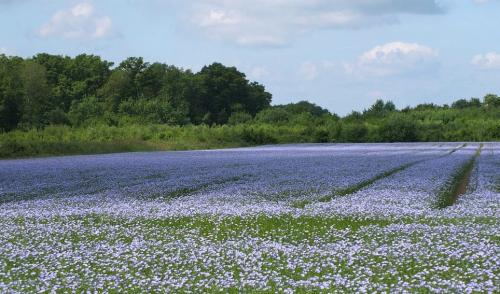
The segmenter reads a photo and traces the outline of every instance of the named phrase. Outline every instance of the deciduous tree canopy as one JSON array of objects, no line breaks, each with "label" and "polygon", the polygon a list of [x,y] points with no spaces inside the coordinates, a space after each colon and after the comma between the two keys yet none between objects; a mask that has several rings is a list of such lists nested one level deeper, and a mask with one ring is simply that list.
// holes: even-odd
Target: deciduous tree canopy
[{"label": "deciduous tree canopy", "polygon": [[[0,54],[0,133],[15,130],[42,129],[50,125],[67,125],[78,128],[84,128],[89,125],[114,126],[126,127],[132,125],[154,125],[159,124],[176,126],[195,125],[219,126],[228,124],[238,129],[242,125],[241,139],[252,144],[280,142],[386,142],[413,141],[477,141],[500,140],[500,97],[491,93],[483,98],[459,99],[451,104],[442,106],[430,103],[398,109],[392,101],[377,100],[373,105],[362,111],[355,111],[342,118],[317,105],[307,101],[271,106],[272,96],[263,85],[247,79],[246,75],[235,68],[216,63],[204,67],[197,73],[167,64],[146,62],[140,57],[130,57],[114,67],[113,63],[103,60],[98,56],[82,54],[73,58],[65,56],[38,54],[32,58],[8,57]],[[289,128],[288,134],[281,132],[285,128]]]},{"label": "deciduous tree canopy", "polygon": [[43,53],[28,59],[0,55],[0,130],[7,131],[17,128],[41,127],[52,124],[63,124],[82,125],[89,121],[118,121],[127,122],[184,124],[188,123],[225,124],[233,113],[242,112],[254,116],[260,111],[270,106],[272,95],[259,83],[249,81],[244,74],[233,67],[227,67],[219,63],[206,66],[197,73],[161,63],[147,63],[140,57],[129,57],[113,69],[113,63],[103,60],[98,56],[82,54],[73,58]]}]

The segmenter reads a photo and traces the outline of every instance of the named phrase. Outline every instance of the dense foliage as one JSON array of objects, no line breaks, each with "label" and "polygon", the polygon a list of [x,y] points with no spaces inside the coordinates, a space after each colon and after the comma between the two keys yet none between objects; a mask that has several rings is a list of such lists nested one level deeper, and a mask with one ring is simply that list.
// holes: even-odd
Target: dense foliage
[{"label": "dense foliage", "polygon": [[491,94],[482,98],[460,99],[450,105],[423,104],[398,110],[391,101],[378,100],[369,108],[361,112],[354,111],[342,118],[317,105],[305,101],[284,105],[271,106],[272,95],[259,83],[249,81],[244,74],[235,68],[216,63],[204,67],[197,73],[161,63],[147,63],[142,58],[130,57],[117,66],[94,55],[80,55],[73,58],[65,56],[40,54],[28,59],[0,55],[0,157],[68,153],[89,153],[107,151],[160,149],[184,149],[250,145],[272,143],[313,142],[400,142],[423,141],[500,141],[500,96]]},{"label": "dense foliage", "polygon": [[252,116],[270,105],[271,96],[262,85],[247,80],[244,74],[233,67],[227,67],[218,63],[207,66],[197,73],[160,63],[147,63],[141,58],[130,57],[114,68],[112,63],[92,55],[79,55],[74,58],[45,54],[39,54],[30,59],[0,55],[0,130],[7,131],[15,129],[38,128],[53,124],[64,124],[79,126],[98,122],[110,125],[130,123],[183,125],[189,123],[226,124],[232,113],[241,112]]}]

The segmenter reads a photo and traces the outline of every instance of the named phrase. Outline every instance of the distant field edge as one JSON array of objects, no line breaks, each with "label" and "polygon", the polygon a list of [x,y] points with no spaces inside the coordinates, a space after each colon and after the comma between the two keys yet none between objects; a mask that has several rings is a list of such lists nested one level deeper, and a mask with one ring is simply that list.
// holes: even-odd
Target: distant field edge
[{"label": "distant field edge", "polygon": [[253,145],[224,143],[212,145],[208,144],[197,144],[189,145],[181,143],[169,143],[145,141],[136,141],[120,140],[118,141],[96,142],[20,142],[0,142],[0,160],[38,158],[62,156],[89,155],[109,154],[118,153],[144,152],[167,151],[178,151],[201,150],[222,149],[229,148],[248,147]]},{"label": "distant field edge", "polygon": [[[253,143],[241,141],[226,141],[222,140],[208,141],[200,141],[184,140],[180,138],[176,141],[121,140],[97,141],[59,141],[21,140],[3,139],[0,133],[0,160],[37,158],[61,156],[86,155],[139,152],[168,151],[188,151],[251,147],[262,146],[284,146],[292,144],[324,144],[324,143],[307,142],[261,143]],[[385,144],[412,143],[463,143],[450,141],[448,142],[393,142],[389,143],[385,142],[333,142],[325,144]]]}]

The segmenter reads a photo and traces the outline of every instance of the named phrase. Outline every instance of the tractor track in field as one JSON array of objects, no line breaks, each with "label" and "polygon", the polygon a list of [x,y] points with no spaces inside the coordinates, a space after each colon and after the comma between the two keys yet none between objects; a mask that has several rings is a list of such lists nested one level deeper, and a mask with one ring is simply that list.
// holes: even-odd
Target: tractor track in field
[{"label": "tractor track in field", "polygon": [[440,209],[443,209],[452,205],[455,204],[459,197],[463,195],[467,192],[472,174],[476,163],[477,158],[480,156],[483,146],[483,144],[481,144],[472,157],[464,164],[458,168],[452,176],[450,184],[445,186],[438,196],[436,207]]},{"label": "tractor track in field", "polygon": [[[329,202],[335,198],[340,197],[347,196],[355,193],[371,185],[380,180],[388,177],[405,170],[411,167],[426,161],[432,160],[449,156],[461,149],[465,148],[467,146],[467,142],[463,144],[454,148],[446,153],[435,158],[423,159],[408,163],[394,168],[378,174],[371,178],[354,185],[342,189],[336,190],[329,194],[321,197],[315,201],[309,200],[298,201],[292,204],[292,207],[299,208],[303,208],[307,205],[317,202]],[[467,189],[468,181],[465,185],[465,190]],[[470,172],[467,177],[470,178]]]}]

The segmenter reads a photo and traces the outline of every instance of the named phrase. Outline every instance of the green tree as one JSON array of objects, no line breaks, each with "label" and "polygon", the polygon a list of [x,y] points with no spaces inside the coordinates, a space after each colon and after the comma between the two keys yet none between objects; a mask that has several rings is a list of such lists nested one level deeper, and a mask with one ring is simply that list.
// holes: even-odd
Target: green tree
[{"label": "green tree", "polygon": [[489,94],[484,97],[484,106],[490,108],[500,107],[500,97],[496,95],[492,94]]},{"label": "green tree", "polygon": [[148,64],[143,70],[137,74],[136,79],[137,86],[139,89],[140,97],[149,98],[157,97],[162,89],[164,85],[166,75],[167,65],[160,63],[154,63],[150,65]]},{"label": "green tree", "polygon": [[167,124],[178,125],[182,125],[188,123],[187,113],[187,109],[174,108],[166,99],[146,99],[142,98],[137,100],[127,100],[120,105],[120,112],[129,116],[141,123]]},{"label": "green tree", "polygon": [[26,125],[40,127],[47,123],[46,113],[51,110],[52,104],[50,97],[51,92],[47,81],[45,68],[37,63],[28,60],[24,64],[22,72],[22,76],[24,94],[23,109],[22,122]]},{"label": "green tree", "polygon": [[264,86],[256,82],[253,82],[248,85],[248,97],[247,101],[242,103],[245,110],[246,111],[253,116],[254,116],[260,111],[270,106],[272,99],[272,94],[266,91]]},{"label": "green tree", "polygon": [[281,124],[289,122],[292,117],[292,116],[286,109],[279,107],[271,107],[266,109],[265,109],[260,112],[256,115],[256,120],[263,123],[274,124]]},{"label": "green tree", "polygon": [[339,136],[341,141],[348,142],[355,142],[353,143],[361,142],[365,142],[368,134],[368,129],[365,124],[361,122],[362,123],[345,123],[341,125],[340,134]]},{"label": "green tree", "polygon": [[81,101],[73,101],[70,110],[68,114],[68,118],[72,125],[76,126],[80,126],[90,122],[94,122],[99,121],[102,117],[104,113],[104,104],[99,101],[95,96],[90,96],[85,98]]},{"label": "green tree", "polygon": [[418,140],[417,135],[417,129],[415,121],[410,118],[410,117],[402,115],[393,115],[383,122],[381,126],[379,131],[381,140],[387,142],[413,142]]},{"label": "green tree", "polygon": [[229,118],[228,120],[228,124],[233,125],[241,124],[249,122],[252,120],[252,116],[248,113],[244,112],[234,112]]},{"label": "green tree", "polygon": [[383,117],[396,110],[396,108],[393,102],[392,101],[384,102],[385,101],[378,99],[367,111],[366,109],[363,113],[364,116],[373,117]]},{"label": "green tree", "polygon": [[126,97],[129,98],[138,99],[144,95],[142,95],[141,82],[145,81],[141,78],[144,71],[149,67],[149,63],[144,62],[143,57],[130,57],[120,63],[117,70],[123,71],[127,75],[129,82],[126,93]]},{"label": "green tree", "polygon": [[9,131],[15,129],[18,125],[21,119],[22,113],[23,87],[21,77],[21,70],[24,62],[22,58],[13,57],[9,57],[0,54],[0,131]]},{"label": "green tree", "polygon": [[72,59],[67,70],[66,75],[71,79],[71,95],[73,99],[80,100],[88,96],[95,95],[97,91],[106,81],[111,73],[110,68],[113,64],[113,63],[101,60],[100,57],[92,55],[81,54]]},{"label": "green tree", "polygon": [[477,108],[482,106],[481,102],[479,98],[471,98],[469,102],[469,106],[471,107],[475,107]]},{"label": "green tree", "polygon": [[122,101],[128,98],[130,87],[130,80],[129,76],[125,71],[117,70],[113,71],[106,83],[98,90],[98,96],[103,98],[107,110],[113,112],[117,112],[120,104]]},{"label": "green tree", "polygon": [[197,83],[197,93],[190,97],[190,104],[193,121],[199,121],[200,116],[206,118],[208,113],[210,118],[211,123],[222,124],[226,123],[233,110],[240,111],[244,111],[254,115],[259,111],[269,106],[272,96],[264,90],[263,86],[257,83],[249,83],[244,74],[240,72],[234,67],[227,67],[219,63],[215,63],[211,65],[203,67],[201,71],[196,74],[195,82]]},{"label": "green tree", "polygon": [[244,104],[245,100],[248,96],[248,83],[244,74],[240,72],[234,67],[227,67],[219,63],[203,67],[201,71],[197,74],[200,78],[202,87],[201,89],[202,93],[197,98],[201,101],[196,101],[201,111],[205,113],[211,113],[213,123],[222,124],[226,123],[229,116],[232,105],[236,103]]},{"label": "green tree", "polygon": [[280,106],[279,107],[284,109],[291,114],[298,115],[296,114],[308,113],[315,117],[320,117],[323,115],[329,115],[330,113],[328,110],[321,107],[313,103],[311,103],[307,101],[300,101],[296,103],[291,103],[286,105]]}]

